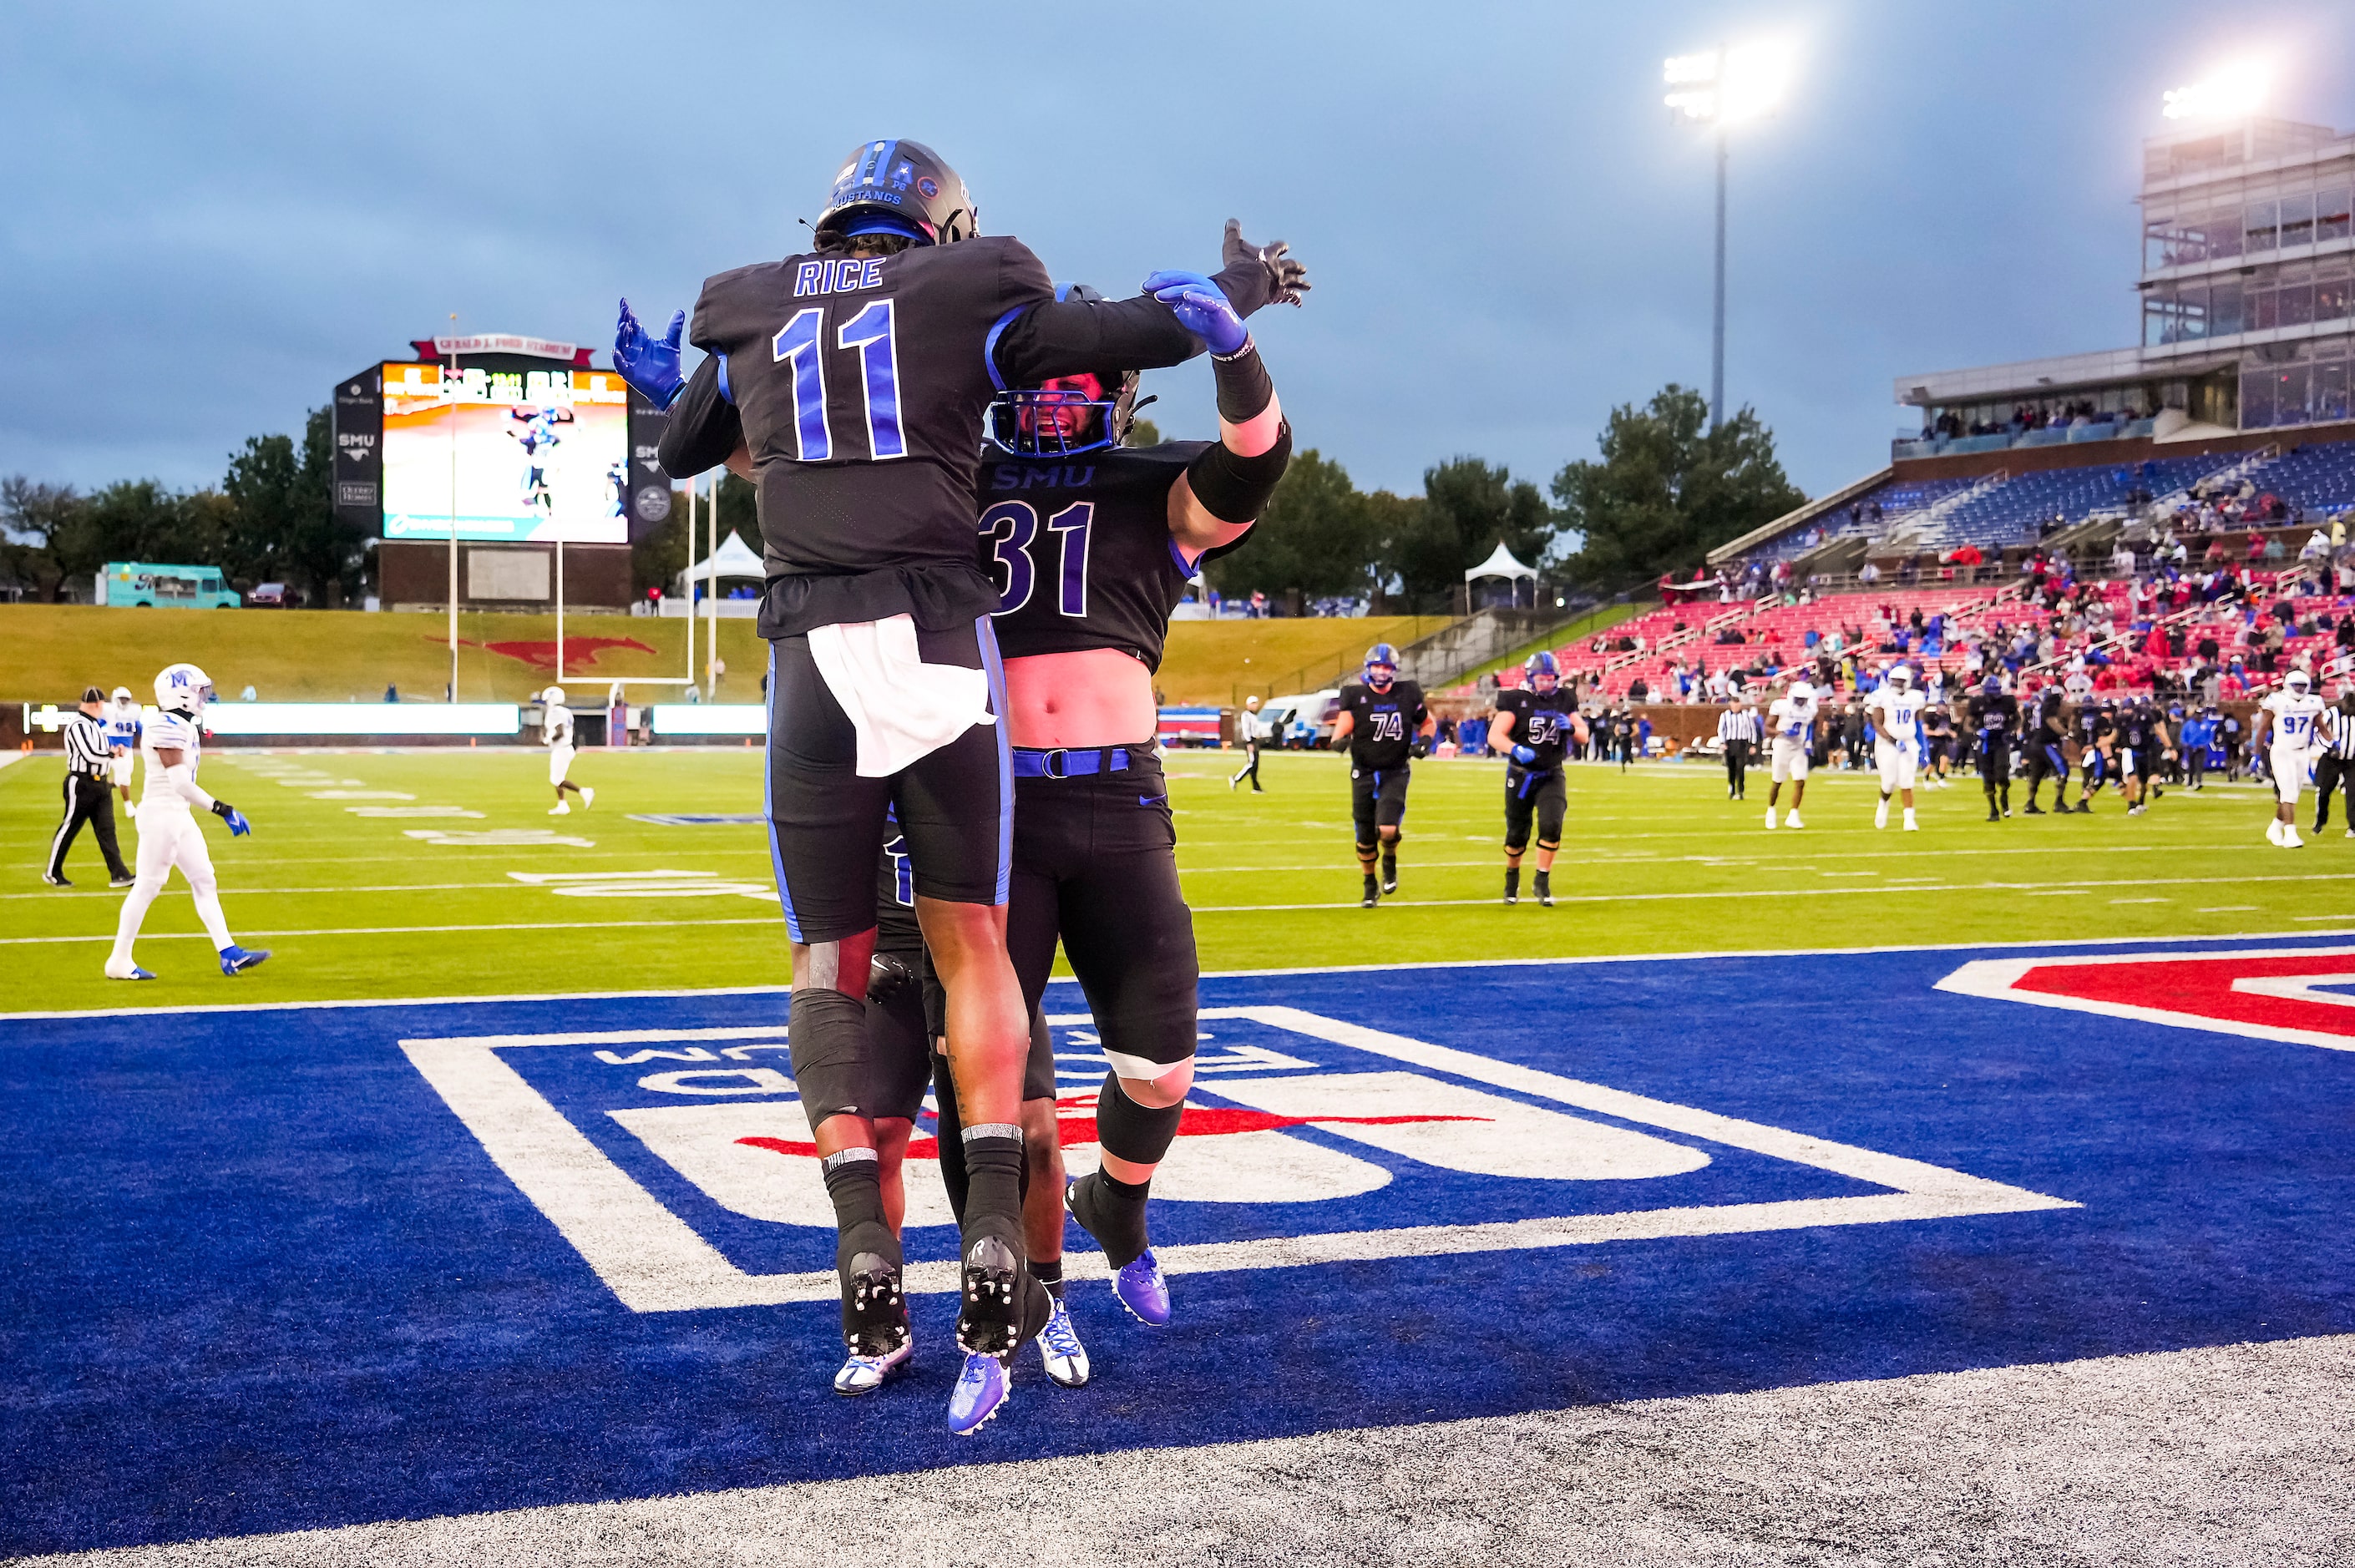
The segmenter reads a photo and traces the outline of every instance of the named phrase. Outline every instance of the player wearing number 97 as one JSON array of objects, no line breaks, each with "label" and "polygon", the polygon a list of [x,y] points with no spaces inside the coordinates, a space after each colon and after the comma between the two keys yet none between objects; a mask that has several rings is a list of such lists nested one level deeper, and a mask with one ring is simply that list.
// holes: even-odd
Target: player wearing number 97
[{"label": "player wearing number 97", "polygon": [[[1128,447],[1137,375],[1114,366],[1054,380],[993,403],[979,489],[983,557],[1001,595],[996,626],[1005,657],[1016,796],[1008,945],[1028,1006],[1039,1005],[1060,943],[1086,994],[1108,1066],[1096,1098],[1100,1169],[1070,1188],[1070,1209],[1104,1250],[1119,1300],[1148,1325],[1169,1320],[1169,1298],[1150,1245],[1146,1213],[1150,1181],[1174,1139],[1193,1072],[1199,972],[1191,921],[1177,876],[1173,818],[1157,755],[1155,685],[1171,613],[1202,564],[1239,546],[1287,465],[1292,436],[1257,349],[1235,312],[1206,279],[1174,281],[1160,294],[1213,349],[1220,440]],[[1032,1179],[1034,1257],[1059,1276],[1063,1175],[1056,1146],[1055,1065],[1043,1031],[1036,1034],[1022,1107]],[[1265,249],[1273,297],[1295,302],[1306,281],[1276,245]],[[937,1084],[943,1107],[955,1099],[954,1086]]]},{"label": "player wearing number 97", "polygon": [[[1396,853],[1401,832],[1411,769],[1409,757],[1425,755],[1436,726],[1417,683],[1397,679],[1398,653],[1389,643],[1376,643],[1367,653],[1362,682],[1344,688],[1338,697],[1332,747],[1349,747],[1357,857],[1363,876],[1362,906],[1374,907],[1381,895],[1397,891]],[[1379,883],[1374,871],[1378,849],[1381,869]]]},{"label": "player wearing number 97", "polygon": [[[1043,267],[1018,240],[978,238],[973,202],[957,174],[921,143],[883,138],[857,147],[836,175],[809,253],[743,267],[707,280],[687,336],[709,356],[683,381],[677,319],[655,340],[623,308],[615,361],[632,385],[670,413],[659,460],[675,475],[740,461],[754,479],[768,579],[758,630],[772,643],[767,790],[773,860],[793,950],[791,1034],[795,1075],[822,1158],[868,1138],[854,1101],[876,912],[871,858],[888,810],[895,809],[911,861],[919,917],[947,995],[948,1052],[969,1123],[963,1137],[971,1182],[962,1241],[960,1341],[968,1351],[1007,1356],[1046,1319],[1048,1300],[1021,1263],[1019,1089],[1031,1032],[1004,941],[1012,795],[1001,669],[989,621],[997,596],[975,560],[973,499],[984,409],[998,389],[1105,365],[1170,366],[1200,352],[1200,341],[1165,301],[1057,302]],[[898,1333],[900,1250],[883,1221],[879,1182],[858,1171],[835,1186],[847,1332]],[[1243,310],[1266,303],[1265,268],[1255,255],[1241,273]],[[962,1433],[986,1418],[960,1392],[949,1420]]]},{"label": "player wearing number 97", "polygon": [[1590,736],[1574,695],[1561,689],[1557,662],[1551,652],[1539,652],[1526,661],[1524,685],[1499,693],[1489,732],[1489,748],[1508,758],[1506,783],[1505,905],[1518,903],[1520,863],[1535,819],[1538,850],[1533,888],[1541,906],[1552,906],[1549,874],[1561,841],[1567,795],[1561,767],[1572,739],[1582,748]]}]

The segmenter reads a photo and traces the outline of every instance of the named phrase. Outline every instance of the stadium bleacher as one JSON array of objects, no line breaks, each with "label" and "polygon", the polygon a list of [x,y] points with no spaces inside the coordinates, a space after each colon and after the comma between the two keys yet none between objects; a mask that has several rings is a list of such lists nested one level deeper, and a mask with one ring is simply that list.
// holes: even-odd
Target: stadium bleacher
[{"label": "stadium bleacher", "polygon": [[[2270,495],[2310,514],[2355,506],[2355,440],[2308,444],[2281,452],[2218,451],[2145,460],[2132,464],[2101,463],[2019,473],[1932,480],[1893,479],[1743,553],[1736,564],[1772,566],[1834,540],[1870,533],[1884,538],[1902,533],[1907,549],[1946,554],[1969,544],[1989,554],[2035,541],[2043,524],[2057,518],[2066,524],[2122,513],[2137,492],[2161,501],[2179,494],[2231,469],[2254,495]],[[1871,508],[1881,507],[1881,524],[1874,527]]]}]

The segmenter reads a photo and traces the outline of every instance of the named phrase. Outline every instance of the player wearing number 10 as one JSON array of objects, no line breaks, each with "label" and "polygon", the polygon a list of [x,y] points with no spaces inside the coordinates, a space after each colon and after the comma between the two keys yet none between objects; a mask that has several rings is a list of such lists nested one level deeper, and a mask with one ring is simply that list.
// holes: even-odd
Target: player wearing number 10
[{"label": "player wearing number 10", "polygon": [[872,855],[894,808],[912,864],[918,916],[947,994],[948,1054],[968,1123],[959,1341],[969,1351],[1007,1355],[1045,1321],[1045,1298],[1021,1264],[1019,1100],[1030,1027],[1004,941],[1012,804],[1002,673],[988,620],[998,598],[975,560],[973,499],[984,408],[998,389],[1107,364],[1167,366],[1199,352],[1199,342],[1162,301],[1058,302],[1037,258],[1013,238],[980,238],[964,182],[919,143],[886,139],[860,144],[837,174],[809,253],[741,268],[706,281],[689,335],[710,356],[684,382],[678,366],[678,319],[656,340],[623,307],[615,361],[638,389],[672,413],[659,455],[666,471],[687,476],[733,460],[754,477],[768,579],[758,629],[771,643],[768,800],[773,859],[793,948],[792,1064],[838,1214],[846,1338],[868,1351],[896,1348],[906,1334],[899,1247],[883,1218],[874,1153],[857,1100],[865,1047],[864,998],[877,918]]}]

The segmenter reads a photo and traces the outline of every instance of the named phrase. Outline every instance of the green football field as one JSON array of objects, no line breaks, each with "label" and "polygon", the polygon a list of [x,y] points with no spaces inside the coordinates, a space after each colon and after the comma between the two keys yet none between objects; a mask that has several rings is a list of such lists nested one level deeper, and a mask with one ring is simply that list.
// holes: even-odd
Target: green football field
[{"label": "green football field", "polygon": [[[2114,792],[2090,816],[1987,821],[1974,781],[1922,796],[1922,832],[1874,832],[1868,775],[1817,775],[1801,831],[1763,831],[1764,782],[1738,807],[1707,764],[1570,768],[1571,813],[1553,906],[1499,907],[1500,764],[1433,759],[1414,773],[1399,894],[1373,912],[1358,907],[1345,768],[1332,755],[1271,755],[1263,795],[1229,792],[1230,754],[1179,753],[1170,760],[1185,879],[1206,970],[1607,954],[2277,932],[2355,927],[2355,843],[2333,831],[2296,853],[2264,842],[2267,796],[2251,785],[2169,791],[2149,814],[2130,820]],[[234,935],[276,958],[233,981],[219,976],[178,879],[151,912],[138,956],[161,980],[133,988],[101,977],[120,902],[86,833],[68,862],[72,890],[47,888],[37,878],[57,817],[61,761],[28,756],[0,770],[0,1004],[12,1010],[782,985],[787,967],[762,829],[755,823],[679,824],[644,818],[760,810],[760,752],[750,748],[583,750],[572,776],[599,791],[594,810],[550,818],[543,755],[523,748],[212,753],[204,781],[256,822],[250,839],[206,823]]]}]

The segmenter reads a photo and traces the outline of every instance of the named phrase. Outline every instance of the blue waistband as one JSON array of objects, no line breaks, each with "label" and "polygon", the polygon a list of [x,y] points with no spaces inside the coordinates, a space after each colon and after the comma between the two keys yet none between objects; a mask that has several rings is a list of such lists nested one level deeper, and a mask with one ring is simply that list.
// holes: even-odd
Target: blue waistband
[{"label": "blue waistband", "polygon": [[1041,749],[1016,747],[1012,751],[1012,770],[1015,777],[1055,779],[1081,778],[1127,770],[1132,766],[1130,749],[1124,746],[1096,748],[1068,749],[1064,748]]}]

